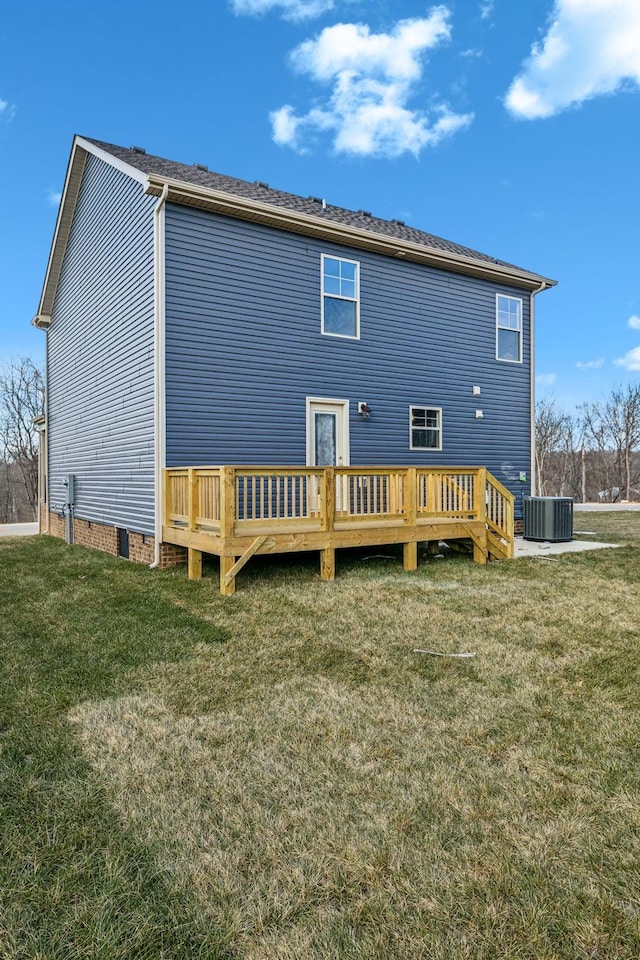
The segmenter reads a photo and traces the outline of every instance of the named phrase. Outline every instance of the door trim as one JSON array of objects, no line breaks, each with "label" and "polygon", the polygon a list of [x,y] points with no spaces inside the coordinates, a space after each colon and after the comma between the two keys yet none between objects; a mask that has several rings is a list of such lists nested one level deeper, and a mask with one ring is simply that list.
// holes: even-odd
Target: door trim
[{"label": "door trim", "polygon": [[349,400],[326,397],[306,397],[306,465],[311,466],[313,460],[312,427],[312,415],[314,407],[323,405],[342,408],[342,466],[350,466],[349,410]]}]

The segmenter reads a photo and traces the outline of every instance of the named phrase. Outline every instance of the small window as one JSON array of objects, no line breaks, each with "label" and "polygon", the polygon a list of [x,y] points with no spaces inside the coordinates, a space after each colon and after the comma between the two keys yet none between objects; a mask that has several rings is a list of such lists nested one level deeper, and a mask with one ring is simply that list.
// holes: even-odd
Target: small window
[{"label": "small window", "polygon": [[322,334],[358,339],[359,335],[359,262],[330,257],[322,255]]},{"label": "small window", "polygon": [[521,363],[522,359],[522,299],[501,295],[497,295],[496,304],[496,356],[498,360]]},{"label": "small window", "polygon": [[410,406],[410,449],[421,449],[442,450],[442,408],[431,408]]}]

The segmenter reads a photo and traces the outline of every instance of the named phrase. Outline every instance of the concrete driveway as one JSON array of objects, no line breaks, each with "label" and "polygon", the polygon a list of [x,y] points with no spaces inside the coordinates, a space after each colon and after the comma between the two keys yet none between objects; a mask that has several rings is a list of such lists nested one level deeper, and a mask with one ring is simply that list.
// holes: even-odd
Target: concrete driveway
[{"label": "concrete driveway", "polygon": [[574,502],[573,508],[574,512],[607,512],[612,511],[640,511],[640,502],[612,503],[580,503]]},{"label": "concrete driveway", "polygon": [[32,523],[0,524],[0,537],[15,537],[30,536],[38,534],[38,525],[37,521]]}]

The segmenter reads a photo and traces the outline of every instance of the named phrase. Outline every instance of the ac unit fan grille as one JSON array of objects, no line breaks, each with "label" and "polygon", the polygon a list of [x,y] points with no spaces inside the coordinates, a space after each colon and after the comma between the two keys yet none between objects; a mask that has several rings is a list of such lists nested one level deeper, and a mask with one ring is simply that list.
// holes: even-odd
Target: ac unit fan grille
[{"label": "ac unit fan grille", "polygon": [[569,541],[573,539],[573,498],[551,497],[524,497],[523,501],[524,539],[531,540],[555,542]]}]

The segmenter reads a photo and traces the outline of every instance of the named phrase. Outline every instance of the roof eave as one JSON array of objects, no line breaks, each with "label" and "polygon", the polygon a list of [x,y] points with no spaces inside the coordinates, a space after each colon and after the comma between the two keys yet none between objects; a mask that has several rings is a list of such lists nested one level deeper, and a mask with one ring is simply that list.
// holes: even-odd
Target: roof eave
[{"label": "roof eave", "polygon": [[33,326],[39,329],[43,330],[47,330],[49,328],[51,321],[51,317],[48,315],[38,314],[34,316],[31,322]]},{"label": "roof eave", "polygon": [[74,138],[66,173],[64,189],[59,208],[44,283],[37,315],[32,322],[41,329],[46,329],[50,323],[58,284],[75,211],[87,156],[90,152],[141,183],[146,182],[146,176],[136,168],[119,160],[84,138],[77,135]]},{"label": "roof eave", "polygon": [[166,183],[168,190],[167,201],[209,210],[219,214],[260,223],[279,229],[316,237],[374,252],[472,276],[518,286],[537,291],[556,285],[557,281],[513,267],[488,262],[351,226],[271,204],[170,178],[149,174],[144,192],[153,196],[160,196]]}]

